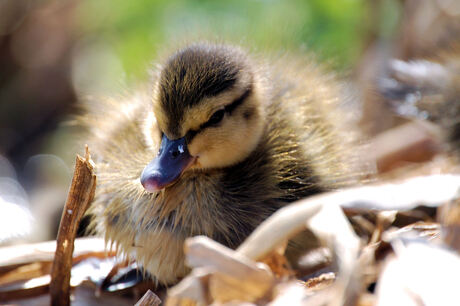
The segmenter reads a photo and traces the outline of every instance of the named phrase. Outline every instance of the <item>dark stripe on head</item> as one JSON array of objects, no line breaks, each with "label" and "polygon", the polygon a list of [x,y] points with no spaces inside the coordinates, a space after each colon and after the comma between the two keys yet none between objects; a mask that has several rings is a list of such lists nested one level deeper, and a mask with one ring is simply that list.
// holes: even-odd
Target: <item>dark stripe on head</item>
[{"label": "dark stripe on head", "polygon": [[[224,109],[227,114],[231,115],[234,110],[238,107],[249,97],[252,92],[252,86],[248,88],[247,88],[244,93],[230,104],[226,105]],[[189,144],[196,135],[211,125],[206,122],[202,124],[198,130],[189,130],[185,136],[186,140],[186,143]]]},{"label": "dark stripe on head", "polygon": [[189,144],[190,144],[190,143],[195,136],[200,132],[200,130],[196,131],[197,130],[189,130],[185,136],[186,143]]},{"label": "dark stripe on head", "polygon": [[245,101],[246,98],[251,94],[252,90],[252,84],[250,87],[246,89],[244,93],[237,99],[233,102],[225,107],[225,111],[231,115],[232,112]]},{"label": "dark stripe on head", "polygon": [[184,109],[193,106],[200,102],[203,98],[215,96],[233,87],[237,80],[238,74],[242,68],[242,63],[237,60],[241,58],[241,52],[235,49],[229,47],[198,44],[186,48],[173,55],[167,62],[160,75],[159,84],[160,103],[165,112],[168,116],[171,133],[177,132],[178,127],[183,119]]}]

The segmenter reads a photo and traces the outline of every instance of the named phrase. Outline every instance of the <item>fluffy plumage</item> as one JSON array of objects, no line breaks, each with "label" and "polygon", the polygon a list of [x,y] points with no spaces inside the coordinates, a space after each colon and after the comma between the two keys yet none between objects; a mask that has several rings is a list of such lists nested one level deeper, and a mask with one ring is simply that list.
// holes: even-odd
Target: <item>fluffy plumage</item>
[{"label": "fluffy plumage", "polygon": [[[89,131],[88,141],[97,165],[98,184],[95,199],[90,211],[94,217],[93,226],[124,254],[133,255],[159,282],[172,283],[188,272],[183,260],[183,243],[185,238],[196,235],[206,235],[230,247],[236,247],[260,223],[280,207],[298,199],[341,186],[350,181],[350,156],[346,147],[348,140],[344,135],[343,117],[337,109],[341,88],[332,76],[324,73],[308,61],[279,59],[275,61],[254,60],[238,47],[201,43],[191,45],[178,51],[165,61],[152,81],[152,90],[141,91],[124,100],[106,99],[84,115],[82,121]],[[144,168],[158,153],[162,135],[170,139],[185,137],[189,152],[195,162],[181,174],[180,178],[161,190],[152,193],[145,190],[138,179]]]}]

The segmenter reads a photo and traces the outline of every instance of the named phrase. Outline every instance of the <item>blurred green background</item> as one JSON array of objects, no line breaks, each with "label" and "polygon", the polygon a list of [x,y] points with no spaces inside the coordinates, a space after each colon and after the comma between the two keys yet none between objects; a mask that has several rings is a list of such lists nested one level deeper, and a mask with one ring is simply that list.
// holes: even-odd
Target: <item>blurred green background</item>
[{"label": "blurred green background", "polygon": [[165,42],[181,40],[200,35],[222,38],[252,46],[258,49],[286,50],[303,48],[316,52],[321,60],[333,61],[333,66],[340,69],[351,67],[360,53],[366,32],[366,0],[248,0],[226,1],[199,0],[193,1],[177,0],[173,1],[161,0],[154,1],[144,0],[133,1],[113,0],[111,1],[83,1],[78,10],[77,27],[85,37],[95,35],[94,39],[108,44],[116,56],[120,59],[123,69],[129,77],[136,78],[145,74],[146,66]]}]

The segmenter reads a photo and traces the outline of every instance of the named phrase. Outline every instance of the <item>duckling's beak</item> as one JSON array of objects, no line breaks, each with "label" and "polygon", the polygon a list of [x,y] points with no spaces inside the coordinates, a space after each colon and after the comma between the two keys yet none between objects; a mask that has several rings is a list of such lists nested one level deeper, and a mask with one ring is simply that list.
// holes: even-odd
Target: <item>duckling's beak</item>
[{"label": "duckling's beak", "polygon": [[140,180],[146,191],[151,192],[155,192],[160,190],[175,182],[186,169],[193,163],[194,159],[189,153],[184,137],[176,140],[170,140],[163,134],[160,148],[157,157],[150,162],[144,169],[141,175]]}]

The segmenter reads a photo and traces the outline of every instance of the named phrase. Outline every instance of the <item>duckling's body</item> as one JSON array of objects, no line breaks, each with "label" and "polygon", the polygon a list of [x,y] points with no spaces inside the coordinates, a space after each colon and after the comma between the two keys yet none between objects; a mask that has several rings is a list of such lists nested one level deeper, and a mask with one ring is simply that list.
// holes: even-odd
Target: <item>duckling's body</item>
[{"label": "duckling's body", "polygon": [[[107,240],[115,243],[121,252],[133,255],[159,282],[172,283],[188,271],[184,263],[183,244],[185,238],[196,235],[206,235],[230,247],[236,247],[259,224],[280,207],[298,199],[343,185],[349,173],[345,148],[347,142],[340,130],[338,110],[333,111],[339,99],[340,87],[334,80],[311,65],[289,64],[285,61],[274,65],[254,64],[244,52],[234,47],[205,44],[195,44],[180,50],[166,61],[154,82],[154,90],[142,92],[123,102],[109,101],[101,104],[97,112],[91,112],[84,117],[85,123],[91,130],[90,145],[97,164],[98,185],[91,212],[95,217],[95,227]],[[167,152],[169,145],[179,148]]]}]

